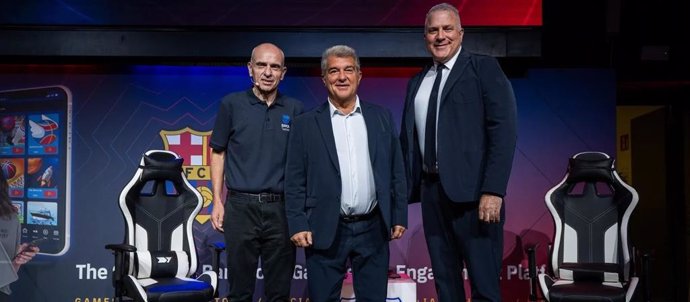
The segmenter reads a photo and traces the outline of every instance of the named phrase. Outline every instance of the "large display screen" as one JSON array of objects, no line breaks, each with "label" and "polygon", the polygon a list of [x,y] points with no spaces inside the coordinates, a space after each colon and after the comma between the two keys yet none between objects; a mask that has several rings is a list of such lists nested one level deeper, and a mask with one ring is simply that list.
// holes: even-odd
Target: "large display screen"
[{"label": "large display screen", "polygon": [[54,86],[4,91],[0,92],[0,167],[9,183],[9,195],[13,204],[18,210],[19,220],[21,224],[21,241],[38,245],[44,254],[63,255],[69,247],[70,204],[71,114],[71,93],[66,87]]},{"label": "large display screen", "polygon": [[244,27],[264,26],[335,27],[397,27],[420,26],[424,24],[425,13],[431,6],[443,2],[450,3],[458,8],[464,26],[542,26],[542,0],[469,0],[425,1],[419,0],[335,1],[309,0],[292,1],[274,0],[244,0],[226,1],[210,0],[188,1],[166,1],[162,0],[142,1],[95,1],[65,0],[61,1],[37,0],[18,4],[13,1],[4,1],[0,3],[0,23],[9,24],[42,25],[108,25],[129,26],[146,25],[165,26],[221,26]]}]

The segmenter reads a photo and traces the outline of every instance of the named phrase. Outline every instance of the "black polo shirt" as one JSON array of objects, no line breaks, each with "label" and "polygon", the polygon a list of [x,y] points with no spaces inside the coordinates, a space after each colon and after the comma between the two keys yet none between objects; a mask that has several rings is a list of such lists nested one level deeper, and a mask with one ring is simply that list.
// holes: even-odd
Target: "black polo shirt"
[{"label": "black polo shirt", "polygon": [[288,137],[293,118],[303,112],[303,103],[293,98],[278,94],[273,104],[269,107],[255,96],[250,88],[249,90],[228,94],[222,99],[211,137],[210,145],[216,151],[226,151],[226,158],[224,171],[226,185],[229,189],[243,192],[258,193],[262,192],[283,193],[284,189],[284,174]]}]

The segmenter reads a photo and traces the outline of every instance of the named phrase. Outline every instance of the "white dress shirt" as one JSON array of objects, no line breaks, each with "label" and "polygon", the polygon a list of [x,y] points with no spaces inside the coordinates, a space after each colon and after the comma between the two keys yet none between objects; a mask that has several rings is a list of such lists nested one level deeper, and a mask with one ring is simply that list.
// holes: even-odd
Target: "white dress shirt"
[{"label": "white dress shirt", "polygon": [[[438,63],[434,61],[434,68],[430,68],[428,72],[426,73],[414,99],[415,121],[415,126],[417,133],[419,148],[421,152],[422,158],[424,158],[425,150],[424,149],[425,142],[426,120],[428,109],[429,100],[437,72]],[[454,65],[461,50],[461,46],[457,52],[448,62],[444,63],[445,69],[442,74],[442,78],[439,88],[437,104],[437,115],[436,120],[437,122],[436,133],[438,133],[438,117],[441,100],[442,92],[448,77]],[[438,145],[438,136],[436,141]]]},{"label": "white dress shirt", "polygon": [[357,95],[355,107],[351,113],[345,115],[341,112],[329,101],[329,106],[339,165],[342,191],[341,196],[341,214],[348,215],[359,215],[368,213],[376,206],[376,197],[374,179],[369,151],[367,130],[359,99]]}]

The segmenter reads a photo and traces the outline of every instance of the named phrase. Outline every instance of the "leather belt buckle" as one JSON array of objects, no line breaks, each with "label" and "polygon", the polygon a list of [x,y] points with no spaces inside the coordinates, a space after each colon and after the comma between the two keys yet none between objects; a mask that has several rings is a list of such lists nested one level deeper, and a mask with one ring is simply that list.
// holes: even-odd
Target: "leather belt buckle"
[{"label": "leather belt buckle", "polygon": [[440,180],[440,177],[438,173],[434,173],[422,172],[422,179],[426,181],[432,182],[436,182]]},{"label": "leather belt buckle", "polygon": [[260,193],[256,195],[258,195],[258,199],[259,203],[267,203],[280,201],[282,200],[282,196],[281,194],[271,193]]},{"label": "leather belt buckle", "polygon": [[340,219],[345,223],[352,223],[371,219],[372,218],[377,214],[379,210],[378,206],[376,206],[373,210],[368,213],[364,214],[352,215],[340,215]]},{"label": "leather belt buckle", "polygon": [[265,203],[270,201],[269,198],[271,196],[264,193],[260,193],[256,195],[259,203]]},{"label": "leather belt buckle", "polygon": [[359,217],[362,215],[343,215],[340,217],[342,221],[346,223],[350,223],[354,222],[359,221]]},{"label": "leather belt buckle", "polygon": [[260,193],[250,193],[235,191],[230,191],[230,195],[243,196],[250,200],[254,200],[260,203],[265,203],[278,202],[283,200],[283,196],[282,194],[266,192]]}]

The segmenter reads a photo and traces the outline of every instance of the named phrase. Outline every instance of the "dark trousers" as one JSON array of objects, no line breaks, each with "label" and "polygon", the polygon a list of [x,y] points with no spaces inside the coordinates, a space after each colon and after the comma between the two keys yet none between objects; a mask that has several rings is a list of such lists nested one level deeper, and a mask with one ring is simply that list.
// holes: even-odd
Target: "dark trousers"
[{"label": "dark trousers", "polygon": [[225,205],[224,232],[227,249],[228,278],[230,291],[229,297],[232,302],[252,301],[255,286],[256,272],[259,257],[261,257],[262,269],[264,278],[266,301],[289,301],[290,288],[295,264],[295,247],[289,239],[284,201],[268,202],[263,202],[240,195],[228,195]]},{"label": "dark trousers", "polygon": [[465,301],[464,281],[462,277],[462,269],[466,266],[471,285],[472,301],[501,301],[499,282],[502,261],[503,241],[503,227],[505,215],[505,202],[501,209],[501,223],[486,223],[479,220],[478,211],[478,202],[455,203],[450,200],[446,194],[437,178],[426,177],[422,181],[421,191],[423,224],[434,275],[438,301],[443,302]]},{"label": "dark trousers", "polygon": [[308,248],[305,251],[308,273],[308,281],[310,301],[315,302],[332,302],[339,301],[344,277],[345,277],[347,260],[349,259],[352,267],[354,292],[358,302],[382,302],[386,300],[387,286],[387,274],[389,259],[388,232],[385,228],[381,215],[379,214],[367,220],[347,223],[340,220],[333,243],[330,248],[323,250]]}]

